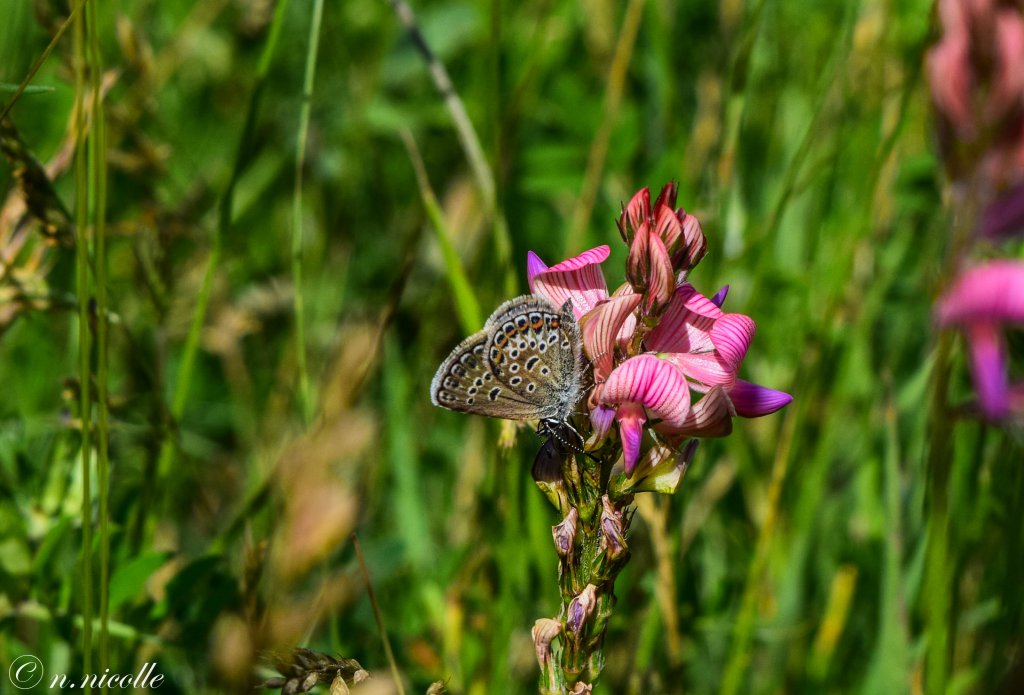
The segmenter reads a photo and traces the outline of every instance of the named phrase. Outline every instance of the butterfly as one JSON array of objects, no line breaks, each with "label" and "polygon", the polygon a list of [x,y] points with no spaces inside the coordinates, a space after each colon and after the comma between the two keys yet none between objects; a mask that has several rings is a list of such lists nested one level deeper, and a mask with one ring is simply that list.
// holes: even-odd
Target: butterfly
[{"label": "butterfly", "polygon": [[552,436],[565,443],[568,432],[578,441],[580,437],[568,422],[583,391],[582,382],[585,365],[582,349],[582,339],[569,300],[559,309],[540,297],[525,295],[504,302],[488,318],[482,330],[463,340],[440,365],[431,384],[431,400],[435,405],[456,411],[514,420],[540,420],[539,434]]}]

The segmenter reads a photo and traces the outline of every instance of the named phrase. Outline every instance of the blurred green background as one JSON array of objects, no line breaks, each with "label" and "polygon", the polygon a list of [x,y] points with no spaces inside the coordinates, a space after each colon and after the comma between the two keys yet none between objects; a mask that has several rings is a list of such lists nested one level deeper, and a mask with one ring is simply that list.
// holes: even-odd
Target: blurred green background
[{"label": "blurred green background", "polygon": [[[324,4],[299,205],[301,258],[293,265],[296,166],[313,0],[139,0],[95,3],[108,157],[111,671],[128,673],[149,660],[166,676],[159,692],[251,692],[262,652],[299,645],[356,659],[386,683],[387,661],[349,534],[358,534],[398,665],[413,693],[440,679],[457,693],[535,693],[537,668],[529,628],[560,605],[550,527],[560,520],[528,476],[540,440],[525,427],[508,447],[509,428],[431,407],[427,389],[438,362],[503,299],[524,292],[527,249],[552,263],[601,243],[613,246],[604,270],[612,288],[622,282],[625,253],[613,220],[637,188],[679,181],[679,203],[698,216],[709,239],[709,255],[689,279],[707,296],[729,283],[728,309],[753,316],[759,328],[741,377],[795,394],[794,404],[770,418],[737,421],[732,437],[703,443],[677,496],[642,500],[631,533],[632,561],[617,585],[619,601],[608,635],[602,693],[922,693],[925,447],[932,302],[941,286],[949,223],[921,67],[935,28],[930,3],[706,0],[443,1],[414,3],[422,34],[448,73],[482,147],[488,171],[476,170],[421,54],[387,1],[351,0]],[[0,667],[33,653],[53,672],[82,672],[82,492],[78,297],[73,244],[52,243],[21,213],[16,159],[0,162],[0,253]],[[1020,692],[1011,669],[1022,650],[1022,441],[994,429],[963,422],[955,429],[951,539],[952,693]],[[73,32],[67,32],[32,83],[51,89],[23,95],[10,114],[25,148],[50,169],[60,201],[73,210]],[[68,13],[59,0],[0,0],[0,79],[5,104]],[[301,297],[309,396],[304,406],[296,332],[295,293]],[[960,368],[952,388],[964,400],[971,386]]]}]

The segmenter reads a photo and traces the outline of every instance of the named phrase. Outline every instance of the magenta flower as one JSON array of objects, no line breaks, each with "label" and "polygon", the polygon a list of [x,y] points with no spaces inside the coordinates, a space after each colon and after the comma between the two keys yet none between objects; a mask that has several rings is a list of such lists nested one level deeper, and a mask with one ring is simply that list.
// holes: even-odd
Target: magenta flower
[{"label": "magenta flower", "polygon": [[966,271],[939,301],[936,313],[938,324],[946,326],[957,326],[963,330],[968,341],[973,378],[982,412],[991,420],[1001,420],[1014,413],[1024,412],[1024,384],[1011,385],[1009,381],[1006,349],[1003,327],[1007,324],[1024,324],[1024,261],[994,261]]},{"label": "magenta flower", "polygon": [[581,328],[585,352],[593,368],[594,385],[587,403],[593,431],[587,448],[599,447],[617,421],[626,475],[632,475],[643,456],[645,431],[658,446],[679,447],[687,438],[724,436],[731,431],[733,416],[756,417],[774,412],[792,401],[791,395],[739,380],[737,375],[756,328],[751,317],[721,311],[728,285],[710,299],[700,294],[685,278],[706,252],[706,240],[696,219],[682,210],[674,210],[676,187],[666,185],[652,207],[648,188],[638,192],[624,209],[618,223],[623,238],[630,246],[626,271],[628,282],[610,295],[600,266],[609,256],[609,247],[599,246],[549,268],[533,251],[528,254],[527,267],[531,291],[557,306],[570,301]]}]

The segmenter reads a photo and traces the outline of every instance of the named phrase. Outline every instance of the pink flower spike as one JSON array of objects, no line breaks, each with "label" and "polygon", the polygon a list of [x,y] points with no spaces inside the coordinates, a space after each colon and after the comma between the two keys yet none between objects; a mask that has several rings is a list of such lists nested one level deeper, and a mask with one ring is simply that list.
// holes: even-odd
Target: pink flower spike
[{"label": "pink flower spike", "polygon": [[603,386],[599,399],[602,404],[621,405],[630,402],[643,405],[652,416],[665,422],[670,426],[680,426],[689,412],[690,404],[689,386],[682,372],[671,363],[649,353],[630,358],[614,369]]},{"label": "pink flower spike", "polygon": [[984,321],[1024,323],[1024,261],[994,261],[964,272],[953,286],[938,302],[937,321],[942,325],[963,325]]},{"label": "pink flower spike", "polygon": [[534,275],[531,286],[534,294],[548,300],[553,306],[560,307],[567,300],[571,301],[577,320],[609,297],[607,287],[599,265],[609,257],[610,249],[606,244],[586,251],[579,255],[561,262]]},{"label": "pink flower spike", "polygon": [[581,318],[580,322],[585,352],[593,365],[595,382],[599,384],[603,383],[612,370],[616,341],[623,324],[633,313],[641,301],[641,295],[630,294],[610,298],[600,304],[592,311]]},{"label": "pink flower spike", "polygon": [[534,277],[549,268],[538,255],[531,250],[527,255],[527,269],[528,283],[531,293],[534,293]]},{"label": "pink flower spike", "polygon": [[789,394],[737,379],[729,394],[737,415],[747,418],[760,417],[775,412],[790,403],[794,398]]},{"label": "pink flower spike", "polygon": [[619,406],[616,412],[616,416],[619,421],[620,435],[623,451],[625,472],[627,476],[631,475],[639,459],[640,449],[646,417],[643,407],[637,403],[626,402]]},{"label": "pink flower spike", "polygon": [[711,342],[726,364],[737,370],[745,356],[754,335],[756,328],[754,321],[748,316],[741,314],[726,314],[716,321],[710,331]]},{"label": "pink flower spike", "polygon": [[992,420],[1000,420],[1008,414],[1010,409],[1010,390],[1007,378],[1006,355],[1001,333],[995,324],[985,322],[967,327],[967,336],[970,346],[972,372],[977,393],[979,405],[985,416]]}]

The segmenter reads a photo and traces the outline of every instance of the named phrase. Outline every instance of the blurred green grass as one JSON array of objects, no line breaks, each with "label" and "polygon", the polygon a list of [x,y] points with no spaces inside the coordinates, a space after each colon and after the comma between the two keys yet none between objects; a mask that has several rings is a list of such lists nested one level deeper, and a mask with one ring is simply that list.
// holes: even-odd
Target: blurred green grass
[{"label": "blurred green grass", "polygon": [[[325,5],[306,156],[302,287],[291,285],[292,191],[310,4],[288,3],[248,141],[235,159],[275,5],[268,1],[97,3],[102,61],[116,72],[106,102],[109,155],[112,591],[111,667],[123,672],[155,659],[172,692],[249,691],[257,650],[291,642],[354,658],[383,674],[387,664],[346,533],[359,533],[400,667],[418,692],[440,678],[455,692],[533,692],[537,674],[529,628],[559,605],[549,527],[558,521],[528,478],[538,439],[522,430],[511,450],[497,447],[500,426],[433,408],[427,390],[437,363],[465,332],[441,251],[401,131],[410,131],[476,301],[485,313],[507,296],[510,276],[524,292],[527,249],[552,262],[562,259],[603,109],[624,7],[609,0],[528,3],[434,2],[415,6],[424,34],[453,79],[495,172],[498,212],[508,225],[512,264],[504,263],[491,215],[426,67],[386,2],[363,0]],[[948,229],[920,65],[932,31],[929,3],[702,2],[645,4],[582,245],[612,244],[608,282],[618,284],[625,255],[613,220],[637,187],[680,181],[680,202],[703,222],[711,253],[690,279],[705,294],[730,283],[729,307],[759,322],[742,377],[792,392],[797,400],[779,416],[739,422],[732,437],[703,444],[682,490],[663,510],[679,635],[667,635],[649,516],[639,514],[607,644],[608,666],[599,692],[720,692],[729,672],[739,693],[920,693],[923,634],[918,604],[925,536],[923,458],[931,310]],[[0,335],[0,662],[33,652],[53,671],[80,669],[80,469],[76,419],[77,339],[72,251],[40,244],[4,261],[41,289],[47,308],[22,308]],[[955,433],[952,530],[955,692],[996,692],[1021,653],[1021,442],[966,422]],[[70,42],[64,41],[33,81],[55,91],[25,94],[11,115],[29,148],[44,163],[61,150],[71,109]],[[0,83],[19,83],[65,10],[58,3],[8,3],[0,32]],[[235,161],[240,167],[184,411],[175,422],[168,408]],[[302,292],[315,424],[302,425],[291,306],[295,291]],[[751,608],[749,642],[736,641],[746,594]],[[66,170],[55,182],[66,206],[75,198]],[[161,447],[173,451],[166,477],[156,477]],[[780,472],[777,508],[769,509],[771,477]],[[3,190],[15,190],[10,166],[0,165]],[[774,524],[753,566],[765,518]],[[970,387],[961,373],[954,390],[965,400]]]}]

